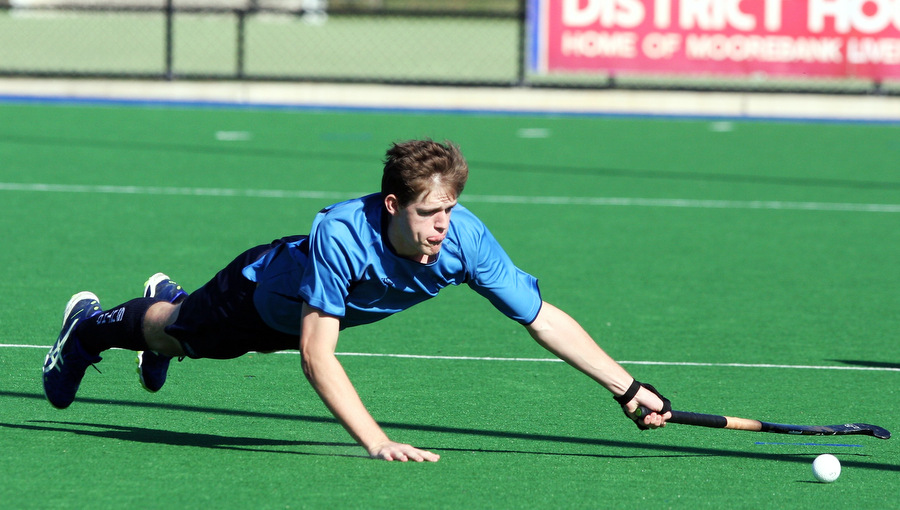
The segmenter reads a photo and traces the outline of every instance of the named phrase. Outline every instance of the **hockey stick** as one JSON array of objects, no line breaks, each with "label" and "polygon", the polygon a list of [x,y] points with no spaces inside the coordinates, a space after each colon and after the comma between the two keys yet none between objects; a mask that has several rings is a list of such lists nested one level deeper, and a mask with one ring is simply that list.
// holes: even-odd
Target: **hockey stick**
[{"label": "hockey stick", "polygon": [[[679,411],[672,410],[672,416],[666,423],[672,423],[715,428],[800,435],[816,435],[820,436],[833,435],[867,435],[882,439],[890,439],[891,433],[887,430],[878,426],[860,423],[855,423],[839,425],[815,426],[792,425],[771,423],[750,419]],[[648,408],[641,406],[636,414],[643,416],[651,412]]]}]

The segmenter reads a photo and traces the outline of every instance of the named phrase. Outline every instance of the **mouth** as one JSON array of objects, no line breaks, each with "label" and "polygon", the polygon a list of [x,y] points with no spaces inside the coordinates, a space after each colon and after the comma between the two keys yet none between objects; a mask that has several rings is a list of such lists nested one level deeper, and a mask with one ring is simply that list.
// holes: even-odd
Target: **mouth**
[{"label": "mouth", "polygon": [[444,240],[446,236],[444,235],[439,235],[435,236],[431,236],[426,239],[429,244],[433,246],[437,246],[441,244]]}]

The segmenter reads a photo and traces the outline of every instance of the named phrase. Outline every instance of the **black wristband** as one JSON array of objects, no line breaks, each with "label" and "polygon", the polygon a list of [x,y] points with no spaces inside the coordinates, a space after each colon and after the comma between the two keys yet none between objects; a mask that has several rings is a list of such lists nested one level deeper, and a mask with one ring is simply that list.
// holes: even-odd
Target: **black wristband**
[{"label": "black wristband", "polygon": [[622,406],[624,406],[634,398],[642,385],[642,384],[634,378],[633,382],[623,395],[612,397]]}]

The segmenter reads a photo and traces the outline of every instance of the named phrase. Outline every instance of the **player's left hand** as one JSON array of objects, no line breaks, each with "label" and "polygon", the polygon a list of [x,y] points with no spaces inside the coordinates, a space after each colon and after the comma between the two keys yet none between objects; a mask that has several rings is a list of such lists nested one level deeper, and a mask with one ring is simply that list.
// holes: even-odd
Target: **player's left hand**
[{"label": "player's left hand", "polygon": [[[671,416],[671,404],[669,400],[661,395],[652,385],[641,383],[635,380],[623,396],[614,397],[622,407],[624,414],[634,422],[638,428],[642,430],[653,429],[665,426],[666,422]],[[652,410],[650,413],[644,413],[640,408]]]}]

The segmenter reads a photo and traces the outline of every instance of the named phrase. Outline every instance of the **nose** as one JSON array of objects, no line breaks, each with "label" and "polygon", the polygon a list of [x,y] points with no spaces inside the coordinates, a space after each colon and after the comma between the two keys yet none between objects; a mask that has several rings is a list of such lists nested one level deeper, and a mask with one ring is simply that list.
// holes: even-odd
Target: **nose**
[{"label": "nose", "polygon": [[441,211],[435,215],[435,219],[434,228],[439,232],[444,232],[448,228],[449,224],[450,213],[447,211]]}]

